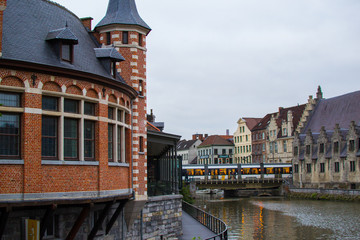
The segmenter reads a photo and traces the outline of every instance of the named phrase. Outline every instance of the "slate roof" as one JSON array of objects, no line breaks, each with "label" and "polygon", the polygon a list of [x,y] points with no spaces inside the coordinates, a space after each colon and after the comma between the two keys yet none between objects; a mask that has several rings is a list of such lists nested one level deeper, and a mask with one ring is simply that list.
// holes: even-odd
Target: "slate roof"
[{"label": "slate roof", "polygon": [[95,48],[95,54],[97,58],[108,58],[119,61],[124,61],[125,59],[123,57],[115,48],[111,47],[112,48]]},{"label": "slate roof", "polygon": [[313,132],[319,132],[322,126],[324,126],[326,130],[330,130],[334,129],[336,124],[339,124],[340,128],[344,129],[348,129],[352,120],[358,125],[360,124],[360,110],[359,106],[360,98],[360,91],[356,91],[351,93],[327,99],[321,99],[314,110],[306,126],[302,132],[306,132],[309,128]]},{"label": "slate roof", "polygon": [[145,28],[149,30],[151,30],[150,28],[139,15],[136,7],[135,0],[110,0],[108,5],[107,12],[104,18],[98,23],[96,27],[107,26],[105,25],[116,24],[122,24],[137,25]]},{"label": "slate roof", "polygon": [[[55,3],[45,0],[11,0],[7,2],[7,6],[4,12],[3,25],[2,54],[2,59],[22,61],[66,69],[74,70],[86,73],[89,73],[108,78],[113,79],[110,73],[96,56],[94,49],[98,47],[98,43],[94,41],[91,35],[83,25],[80,19],[67,9]],[[74,47],[74,59],[72,64],[61,60],[59,56],[59,50],[56,50],[52,41],[58,39],[66,39],[79,42]],[[125,82],[118,76],[117,81]]]},{"label": "slate roof", "polygon": [[218,135],[210,135],[212,136],[208,136],[198,147],[204,147],[217,145],[215,146],[234,146],[232,145],[234,144]]},{"label": "slate roof", "polygon": [[274,114],[273,112],[272,114],[268,114],[263,117],[252,129],[249,130],[254,131],[262,130],[266,129],[268,125],[271,118],[271,115]]},{"label": "slate roof", "polygon": [[197,140],[197,139],[195,140],[182,140],[178,142],[177,149],[179,151],[184,150],[188,150]]}]

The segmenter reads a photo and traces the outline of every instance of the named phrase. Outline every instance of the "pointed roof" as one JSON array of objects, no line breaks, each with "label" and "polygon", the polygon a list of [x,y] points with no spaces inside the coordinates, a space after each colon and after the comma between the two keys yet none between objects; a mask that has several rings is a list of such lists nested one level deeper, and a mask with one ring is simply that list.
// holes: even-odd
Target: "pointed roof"
[{"label": "pointed roof", "polygon": [[145,28],[149,30],[151,30],[151,29],[142,19],[138,13],[135,2],[135,0],[109,0],[108,9],[107,7],[107,12],[104,18],[98,23],[96,27],[100,27],[112,24],[118,24],[137,25]]},{"label": "pointed roof", "polygon": [[262,119],[263,118],[253,118],[245,117],[243,118],[246,122],[246,124],[249,129],[250,130],[256,126]]}]

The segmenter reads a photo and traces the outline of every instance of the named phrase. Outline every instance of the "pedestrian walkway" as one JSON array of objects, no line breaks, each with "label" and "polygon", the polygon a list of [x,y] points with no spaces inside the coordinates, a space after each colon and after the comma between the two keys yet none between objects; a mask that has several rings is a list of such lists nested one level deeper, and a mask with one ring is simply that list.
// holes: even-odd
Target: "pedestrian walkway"
[{"label": "pedestrian walkway", "polygon": [[182,211],[182,225],[183,235],[178,239],[183,240],[191,240],[195,237],[196,240],[197,240],[199,236],[201,240],[206,239],[215,236],[216,234],[211,231],[206,227],[200,223],[184,211]]}]

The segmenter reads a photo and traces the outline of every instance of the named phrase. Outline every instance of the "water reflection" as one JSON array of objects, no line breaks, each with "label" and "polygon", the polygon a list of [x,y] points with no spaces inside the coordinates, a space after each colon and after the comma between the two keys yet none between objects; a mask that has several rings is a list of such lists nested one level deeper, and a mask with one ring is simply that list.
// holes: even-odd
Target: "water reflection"
[{"label": "water reflection", "polygon": [[212,214],[224,220],[229,225],[229,239],[259,239],[263,240],[272,239],[360,239],[360,234],[358,230],[360,227],[360,205],[356,203],[326,202],[318,201],[289,201],[281,199],[264,199],[260,198],[254,199],[222,199],[218,197],[210,197],[210,195],[201,195],[197,200],[197,205],[204,208]]}]

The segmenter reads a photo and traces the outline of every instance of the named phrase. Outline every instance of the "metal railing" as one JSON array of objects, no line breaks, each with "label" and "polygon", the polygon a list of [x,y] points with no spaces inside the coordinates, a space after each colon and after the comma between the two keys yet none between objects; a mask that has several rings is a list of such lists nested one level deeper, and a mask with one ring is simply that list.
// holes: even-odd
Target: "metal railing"
[{"label": "metal railing", "polygon": [[183,211],[184,211],[191,216],[210,230],[216,234],[216,235],[210,238],[204,239],[207,240],[227,240],[228,238],[228,230],[227,226],[223,221],[218,218],[217,218],[197,207],[188,203],[183,201],[182,203],[182,207]]}]

